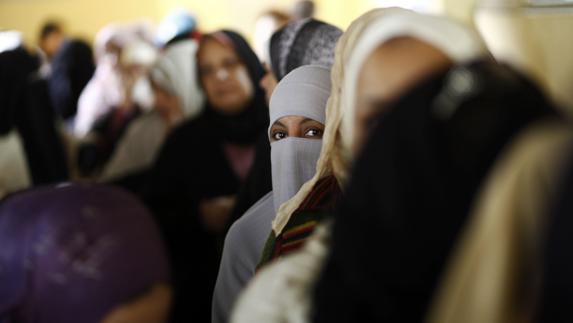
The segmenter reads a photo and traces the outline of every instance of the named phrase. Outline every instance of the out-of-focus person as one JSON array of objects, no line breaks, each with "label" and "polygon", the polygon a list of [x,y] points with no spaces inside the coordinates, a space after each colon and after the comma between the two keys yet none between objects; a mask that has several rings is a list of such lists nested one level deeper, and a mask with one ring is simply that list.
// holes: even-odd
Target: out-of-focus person
[{"label": "out-of-focus person", "polygon": [[141,87],[145,87],[143,76],[146,74],[146,70],[154,63],[156,54],[152,43],[153,35],[147,24],[143,23],[123,24],[111,24],[103,28],[96,36],[94,47],[97,67],[94,75],[79,98],[78,109],[73,132],[76,137],[81,139],[85,137],[93,130],[96,123],[115,109],[122,107],[126,110],[131,110],[138,98],[137,92]]},{"label": "out-of-focus person", "polygon": [[268,125],[268,111],[263,92],[258,86],[264,72],[262,65],[244,38],[235,32],[224,30],[203,36],[197,54],[197,67],[200,83],[205,95],[204,111],[200,117],[183,123],[168,136],[150,173],[145,196],[148,204],[154,212],[165,233],[174,265],[175,291],[176,302],[173,314],[177,321],[186,322],[196,320],[204,323],[210,320],[211,297],[217,273],[221,235],[231,210],[235,204],[236,196],[253,164],[256,140]]},{"label": "out-of-focus person", "polygon": [[63,25],[60,21],[54,20],[46,21],[41,28],[38,38],[38,54],[41,60],[40,73],[43,77],[47,77],[51,71],[51,63],[57,53],[65,41],[66,37]]},{"label": "out-of-focus person", "polygon": [[198,117],[203,110],[204,97],[199,85],[195,59],[198,47],[196,42],[191,39],[185,39],[173,44],[166,48],[156,63],[151,69],[149,77],[151,84],[153,100],[153,109],[136,118],[126,131],[125,135],[120,139],[114,152],[98,177],[102,181],[118,180],[123,178],[132,177],[129,182],[136,180],[135,175],[140,176],[152,165],[164,141],[172,130],[187,120]]},{"label": "out-of-focus person", "polygon": [[0,322],[28,322],[143,323],[166,323],[172,298],[167,257],[161,236],[150,214],[136,198],[114,187],[74,184],[64,184],[39,188],[13,195],[0,205],[0,268]]},{"label": "out-of-focus person", "polygon": [[117,145],[124,135],[132,121],[136,120],[140,115],[152,109],[154,102],[153,92],[149,80],[149,71],[157,59],[158,54],[157,50],[141,33],[139,25],[128,25],[118,30],[111,26],[110,35],[107,42],[107,50],[96,48],[99,58],[96,73],[82,94],[75,126],[75,132],[80,141],[77,162],[81,176],[89,178],[97,177],[113,154]]}]

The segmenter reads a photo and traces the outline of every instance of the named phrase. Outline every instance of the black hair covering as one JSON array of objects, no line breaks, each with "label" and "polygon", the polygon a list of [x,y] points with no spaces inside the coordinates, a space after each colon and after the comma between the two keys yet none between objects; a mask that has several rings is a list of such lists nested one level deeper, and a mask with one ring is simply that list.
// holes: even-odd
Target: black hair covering
[{"label": "black hair covering", "polygon": [[257,56],[242,36],[235,32],[227,30],[222,30],[212,34],[204,35],[205,38],[216,38],[216,34],[223,34],[231,43],[238,56],[246,66],[254,91],[253,99],[246,109],[236,115],[225,115],[220,113],[207,102],[205,114],[208,120],[214,124],[223,137],[224,141],[240,144],[248,144],[253,143],[257,140],[257,136],[268,126],[269,120],[269,114],[263,89],[258,86],[264,74],[264,69]]},{"label": "black hair covering", "polygon": [[536,87],[527,80],[510,69],[491,63],[479,63],[472,65],[458,67],[425,81],[395,103],[380,119],[363,153],[356,162],[346,196],[336,217],[333,233],[331,253],[316,287],[313,318],[314,322],[421,322],[449,254],[468,213],[477,190],[501,150],[521,129],[535,121],[557,113]]},{"label": "black hair covering", "polygon": [[0,53],[0,135],[4,135],[13,130],[17,131],[21,137],[27,161],[27,165],[34,185],[49,183],[66,180],[68,176],[68,171],[64,148],[60,137],[55,127],[55,117],[52,110],[47,91],[47,83],[43,80],[37,79],[36,72],[39,66],[38,58],[31,56],[23,47],[14,50]]},{"label": "black hair covering", "polygon": [[18,130],[22,137],[28,163],[33,183],[37,185],[61,182],[69,179],[68,165],[66,153],[61,135],[57,128],[56,116],[50,103],[47,81],[42,79],[33,79],[28,83],[24,100],[23,98],[21,109],[18,109],[17,116]]},{"label": "black hair covering", "polygon": [[54,58],[52,64],[52,72],[49,78],[49,91],[52,104],[57,114],[64,120],[76,116],[78,100],[84,88],[92,77],[95,70],[95,65],[92,51],[89,45],[79,40],[71,40],[64,43]]},{"label": "black hair covering", "polygon": [[562,184],[550,214],[548,230],[546,234],[546,240],[543,246],[541,257],[542,271],[542,284],[538,317],[536,322],[572,322],[573,316],[571,310],[573,306],[573,260],[571,256],[571,249],[573,245],[573,161],[571,157],[565,170]]},{"label": "black hair covering", "polygon": [[15,124],[15,116],[20,105],[22,97],[26,90],[26,84],[32,73],[38,69],[39,65],[38,60],[29,54],[25,49],[21,47],[13,50],[0,53],[0,135],[6,134],[14,128]]}]

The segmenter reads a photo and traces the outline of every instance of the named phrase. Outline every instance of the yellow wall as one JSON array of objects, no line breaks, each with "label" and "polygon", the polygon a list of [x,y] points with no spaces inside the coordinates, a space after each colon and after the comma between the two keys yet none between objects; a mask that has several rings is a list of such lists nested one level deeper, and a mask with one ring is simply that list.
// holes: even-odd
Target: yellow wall
[{"label": "yellow wall", "polygon": [[[200,24],[203,30],[211,30],[224,27],[237,29],[248,35],[252,34],[256,17],[261,12],[267,9],[276,8],[289,9],[293,0],[100,0],[96,1],[90,0],[1,0],[0,5],[0,29],[14,29],[22,31],[28,44],[34,44],[36,40],[38,31],[42,23],[49,18],[56,17],[64,21],[69,32],[75,36],[82,36],[91,40],[100,28],[113,21],[128,21],[145,18],[156,23],[165,15],[174,8],[186,8],[195,12],[200,19]],[[318,10],[318,17],[343,27],[347,26],[353,18],[359,15],[367,0],[317,0]]]},{"label": "yellow wall", "polygon": [[92,39],[96,32],[103,26],[113,21],[128,21],[139,18],[148,17],[155,21],[158,17],[157,0],[100,0],[96,1],[86,0],[1,0],[0,5],[0,28],[21,30],[24,34],[26,41],[30,44],[34,44],[37,38],[38,31],[42,23],[48,18],[55,17],[62,19],[66,24],[67,28],[71,34]]},{"label": "yellow wall", "polygon": [[449,16],[470,24],[474,23],[473,22],[473,13],[474,7],[477,1],[475,0],[442,0],[441,9]]},{"label": "yellow wall", "polygon": [[[200,19],[200,24],[203,30],[212,30],[217,28],[228,27],[236,29],[248,36],[253,33],[255,19],[259,13],[267,9],[276,7],[288,10],[295,0],[96,0],[0,0],[0,28],[21,30],[29,44],[34,44],[41,24],[48,18],[53,17],[61,18],[67,25],[67,29],[71,34],[76,36],[80,35],[91,40],[100,28],[112,21],[130,21],[136,19],[146,18],[155,23],[159,22],[162,17],[174,8],[186,8],[195,12]],[[375,6],[376,0],[316,0],[319,18],[344,28],[356,17]],[[430,1],[445,1],[449,3],[457,14],[465,8],[461,3],[470,2],[474,0],[426,0]]]},{"label": "yellow wall", "polygon": [[498,60],[509,63],[532,76],[551,93],[556,100],[567,108],[569,112],[573,115],[573,53],[573,43],[571,39],[573,27],[573,10],[569,9],[540,11],[533,11],[481,9],[477,11],[476,22],[490,49]]},{"label": "yellow wall", "polygon": [[[206,31],[225,27],[239,30],[249,38],[253,33],[255,19],[262,11],[272,8],[289,9],[295,0],[96,0],[0,0],[0,28],[22,30],[28,44],[35,44],[39,26],[49,17],[59,17],[65,22],[70,33],[91,40],[100,28],[113,21],[131,21],[144,18],[156,23],[172,9],[182,7],[194,11],[199,18],[201,28]],[[481,29],[490,47],[496,56],[523,68],[534,75],[555,94],[569,105],[573,107],[573,68],[570,57],[573,51],[573,42],[561,40],[571,38],[569,33],[573,27],[573,12],[561,15],[531,15],[521,18],[504,15],[480,15]],[[318,11],[317,17],[345,29],[359,15],[376,6],[378,0],[316,0]],[[438,7],[448,15],[469,23],[474,21],[474,8],[479,0],[425,0],[435,2]]]}]

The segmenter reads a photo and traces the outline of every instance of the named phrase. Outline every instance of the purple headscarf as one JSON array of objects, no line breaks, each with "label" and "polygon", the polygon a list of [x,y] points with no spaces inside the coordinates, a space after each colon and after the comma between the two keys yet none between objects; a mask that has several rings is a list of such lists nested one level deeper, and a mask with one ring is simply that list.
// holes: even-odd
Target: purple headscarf
[{"label": "purple headscarf", "polygon": [[0,205],[0,321],[6,319],[18,322],[53,322],[64,323],[73,322],[94,323],[99,322],[115,308],[149,291],[154,284],[168,283],[169,268],[162,240],[150,213],[131,195],[119,189],[104,186],[71,184],[37,189],[14,196]]}]

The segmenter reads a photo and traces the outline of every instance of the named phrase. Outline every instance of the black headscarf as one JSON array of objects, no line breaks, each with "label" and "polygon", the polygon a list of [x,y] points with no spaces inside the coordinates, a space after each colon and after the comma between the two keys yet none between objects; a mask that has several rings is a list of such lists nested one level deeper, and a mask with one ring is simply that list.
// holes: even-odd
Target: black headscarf
[{"label": "black headscarf", "polygon": [[458,67],[427,80],[399,100],[381,117],[363,153],[356,163],[346,197],[337,215],[333,232],[331,253],[315,291],[314,322],[421,322],[450,251],[465,220],[476,192],[489,169],[504,146],[523,128],[534,121],[555,114],[554,109],[536,87],[512,70],[490,63]]},{"label": "black headscarf", "polygon": [[239,57],[246,66],[250,79],[255,90],[251,103],[240,113],[236,115],[225,115],[220,113],[207,102],[205,113],[206,118],[215,125],[216,129],[220,132],[226,142],[241,144],[251,144],[255,143],[259,134],[265,130],[268,125],[268,108],[266,104],[264,92],[259,85],[260,81],[264,75],[264,69],[257,56],[242,36],[235,32],[227,30],[223,30],[214,33],[205,35],[205,39],[210,38],[225,42],[226,44],[231,45]]},{"label": "black headscarf", "polygon": [[32,73],[38,69],[39,65],[37,58],[33,57],[23,48],[18,48],[13,50],[7,51],[0,53],[0,135],[4,135],[11,131],[15,125],[15,118],[18,108],[21,104],[22,97],[26,90],[26,84]]},{"label": "black headscarf", "polygon": [[49,78],[49,91],[52,104],[58,115],[65,120],[76,115],[78,100],[84,88],[92,77],[94,73],[95,69],[93,54],[89,45],[79,40],[72,40],[65,42],[54,58],[52,64],[52,72]]},{"label": "black headscarf", "polygon": [[145,182],[142,194],[147,204],[153,212],[166,240],[173,269],[175,299],[171,322],[209,322],[211,314],[211,300],[219,264],[219,236],[206,230],[203,225],[200,215],[200,204],[202,200],[224,196],[235,195],[239,190],[242,181],[233,171],[223,149],[224,144],[254,145],[259,135],[266,132],[269,116],[263,92],[258,85],[263,73],[263,69],[258,59],[242,37],[232,31],[222,31],[206,37],[222,37],[224,42],[233,47],[248,70],[255,92],[253,99],[243,112],[236,116],[224,116],[207,104],[205,113],[197,118],[186,122],[172,131],[163,145],[158,157]]},{"label": "black headscarf", "polygon": [[22,47],[14,50],[0,53],[0,136],[12,130],[17,130],[22,139],[23,146],[26,156],[28,168],[34,185],[62,181],[68,178],[68,173],[64,148],[60,137],[55,128],[55,119],[49,99],[46,82],[38,78],[36,73],[39,67],[39,61]]}]

